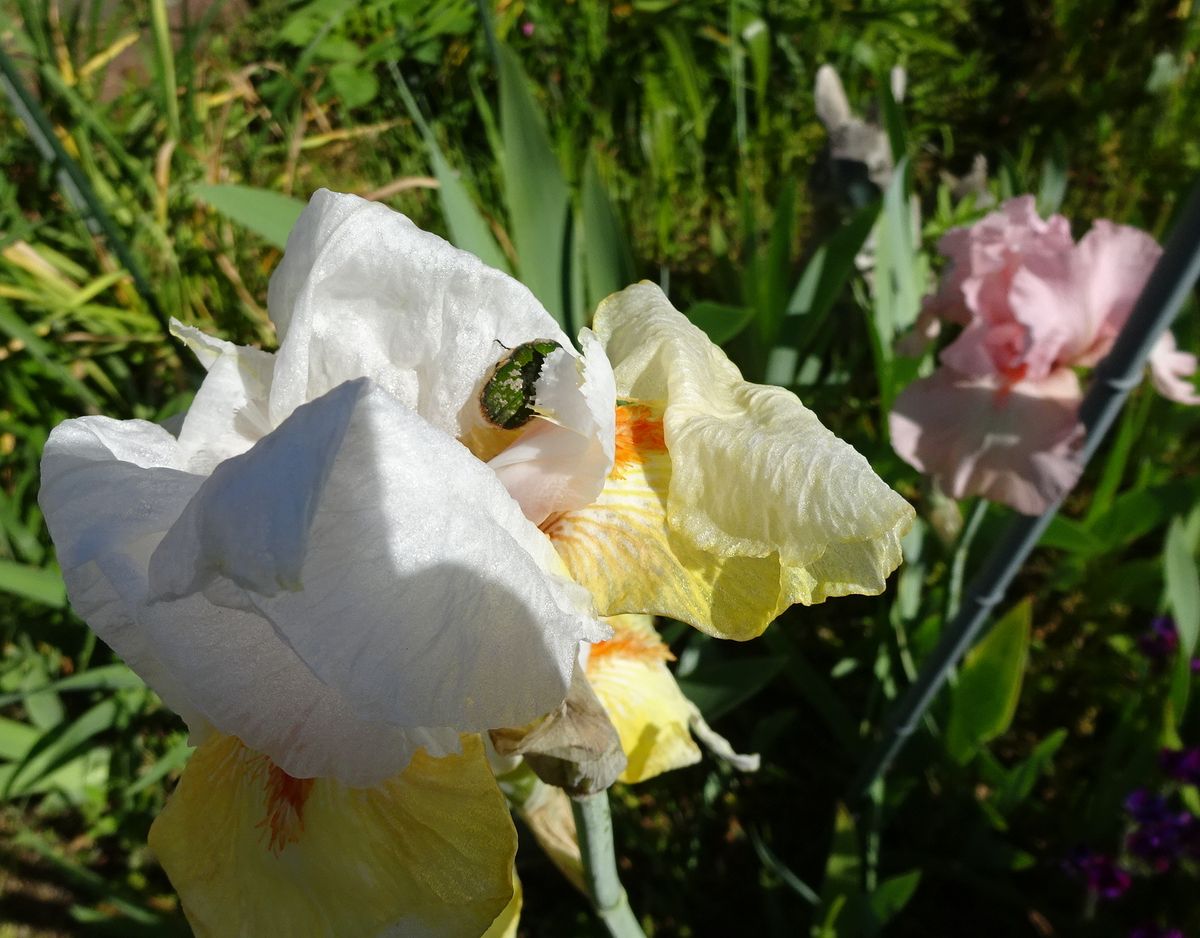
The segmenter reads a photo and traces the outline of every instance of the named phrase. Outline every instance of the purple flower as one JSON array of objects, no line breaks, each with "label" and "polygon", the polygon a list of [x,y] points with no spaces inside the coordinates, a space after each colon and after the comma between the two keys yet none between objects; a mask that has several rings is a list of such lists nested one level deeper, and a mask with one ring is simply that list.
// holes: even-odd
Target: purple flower
[{"label": "purple flower", "polygon": [[1138,637],[1138,645],[1141,651],[1152,663],[1157,670],[1165,666],[1179,648],[1179,636],[1173,619],[1169,616],[1160,616],[1153,619],[1147,631]]},{"label": "purple flower", "polygon": [[1170,812],[1163,818],[1141,825],[1129,834],[1126,844],[1129,853],[1145,862],[1156,872],[1165,872],[1184,853],[1195,853],[1198,839],[1196,819],[1186,811]]},{"label": "purple flower", "polygon": [[1148,924],[1137,927],[1129,933],[1128,938],[1184,938],[1184,934],[1181,930],[1174,928],[1169,928],[1155,924]]},{"label": "purple flower", "polygon": [[1161,750],[1159,756],[1159,764],[1163,772],[1170,778],[1191,785],[1200,785],[1200,746],[1186,749],[1175,750],[1167,748]]},{"label": "purple flower", "polygon": [[1090,892],[1104,899],[1115,899],[1120,897],[1130,888],[1132,881],[1131,874],[1116,863],[1113,857],[1083,848],[1078,848],[1065,864],[1069,872],[1083,877]]},{"label": "purple flower", "polygon": [[530,21],[526,21],[521,24],[521,31],[525,37],[531,37],[535,31],[535,24]]},{"label": "purple flower", "polygon": [[1138,788],[1129,794],[1125,801],[1125,809],[1132,819],[1140,824],[1153,824],[1160,823],[1171,814],[1165,797],[1154,793],[1146,788]]}]

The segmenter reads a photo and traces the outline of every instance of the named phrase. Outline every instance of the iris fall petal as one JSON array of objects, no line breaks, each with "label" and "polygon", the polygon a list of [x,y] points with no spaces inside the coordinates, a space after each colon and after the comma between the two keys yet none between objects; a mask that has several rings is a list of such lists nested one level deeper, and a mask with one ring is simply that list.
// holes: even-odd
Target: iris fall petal
[{"label": "iris fall petal", "polygon": [[150,845],[183,898],[184,912],[200,938],[254,938],[274,934],[298,938],[417,936],[455,938],[483,933],[512,898],[516,836],[503,798],[495,783],[478,737],[464,737],[462,755],[436,759],[419,754],[403,773],[367,789],[349,788],[332,779],[294,779],[231,736],[214,735],[194,753],[178,786],[150,831]]}]

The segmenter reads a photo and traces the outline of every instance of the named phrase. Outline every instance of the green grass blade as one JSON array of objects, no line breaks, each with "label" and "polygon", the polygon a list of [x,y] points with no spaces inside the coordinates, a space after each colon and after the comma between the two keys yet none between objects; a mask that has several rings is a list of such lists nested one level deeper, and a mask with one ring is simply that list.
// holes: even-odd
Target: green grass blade
[{"label": "green grass blade", "polygon": [[600,300],[632,283],[635,275],[631,250],[622,224],[600,176],[593,155],[588,160],[585,168],[581,198],[584,264],[587,278],[586,296],[589,310],[594,311]]},{"label": "green grass blade", "polygon": [[721,345],[733,339],[745,329],[754,318],[755,313],[753,309],[705,301],[701,301],[690,306],[685,312],[687,318],[704,331],[714,344]]},{"label": "green grass blade", "polygon": [[29,354],[50,374],[87,405],[99,409],[99,402],[95,395],[64,366],[57,359],[49,344],[35,333],[27,324],[6,306],[0,304],[0,332],[23,343]]},{"label": "green grass blade", "polygon": [[79,754],[82,748],[95,736],[112,728],[116,724],[122,708],[116,700],[109,698],[86,711],[72,723],[59,725],[43,735],[26,754],[9,779],[4,791],[5,797],[16,797],[26,792],[40,780]]},{"label": "green grass blade", "polygon": [[504,149],[502,158],[511,231],[518,260],[520,278],[559,322],[566,325],[566,282],[564,268],[569,199],[567,185],[521,67],[514,53],[503,44],[500,48],[500,120]]},{"label": "green grass blade", "polygon": [[701,710],[707,720],[715,720],[748,700],[766,688],[784,668],[787,659],[769,656],[758,657],[702,664],[684,678],[679,678],[678,682],[685,695]]},{"label": "green grass blade", "polygon": [[168,330],[167,317],[128,245],[100,200],[93,186],[77,162],[71,157],[58,137],[39,101],[30,93],[13,61],[0,43],[0,90],[6,94],[37,148],[47,162],[57,165],[60,186],[67,200],[96,227],[103,232],[110,248],[131,275],[138,292],[166,334]]},{"label": "green grass blade", "polygon": [[487,223],[468,193],[459,175],[452,167],[438,143],[434,133],[398,69],[393,62],[388,66],[400,95],[425,144],[433,173],[439,184],[439,199],[452,242],[460,248],[474,254],[490,266],[511,273],[509,262],[500,248]]},{"label": "green grass blade", "polygon": [[169,139],[177,142],[180,138],[180,121],[174,59],[174,55],[164,0],[151,0],[150,6],[152,30],[154,40],[156,60],[166,113]]},{"label": "green grass blade", "polygon": [[1174,618],[1179,638],[1179,645],[1170,694],[1171,706],[1176,720],[1182,720],[1187,704],[1191,680],[1191,659],[1200,635],[1200,575],[1183,519],[1175,518],[1169,527],[1163,555],[1163,570],[1167,604]]},{"label": "green grass blade", "polygon": [[26,699],[33,694],[90,691],[109,691],[144,688],[145,684],[133,671],[124,664],[115,663],[86,670],[36,687],[26,691],[0,695],[0,708]]},{"label": "green grass blade", "polygon": [[907,129],[902,109],[892,93],[892,87],[889,73],[881,69],[877,74],[881,115],[884,127],[887,133],[892,154],[893,160],[897,165],[896,172],[901,172],[900,163],[908,154]]},{"label": "green grass blade", "polygon": [[286,247],[288,235],[305,206],[304,202],[292,197],[268,190],[243,185],[229,184],[201,184],[194,187],[192,191],[196,197],[229,219],[260,236],[269,243],[281,249]]},{"label": "green grass blade", "polygon": [[1065,149],[1065,145],[1060,135],[1056,135],[1050,152],[1043,161],[1037,199],[1038,213],[1045,216],[1056,213],[1061,206],[1067,188],[1068,176]]},{"label": "green grass blade", "polygon": [[0,559],[0,592],[5,592],[23,597],[53,608],[62,608],[66,602],[65,588],[60,573],[54,569],[33,567]]},{"label": "green grass blade", "polygon": [[131,785],[126,789],[125,794],[130,796],[155,784],[175,769],[185,765],[192,752],[192,748],[189,744],[186,736],[184,736]]},{"label": "green grass blade", "polygon": [[854,261],[870,233],[878,217],[880,208],[878,202],[863,208],[814,253],[799,280],[787,308],[788,318],[784,321],[781,341],[803,351],[822,324],[837,299],[841,295],[855,270]]},{"label": "green grass blade", "polygon": [[0,716],[0,760],[7,761],[14,761],[22,759],[36,742],[40,734],[36,728],[25,723],[5,718]]},{"label": "green grass blade", "polygon": [[707,118],[710,106],[706,104],[705,72],[699,68],[690,43],[685,33],[679,28],[660,27],[657,31],[660,43],[665,51],[688,111],[695,137],[702,143],[707,133]]}]

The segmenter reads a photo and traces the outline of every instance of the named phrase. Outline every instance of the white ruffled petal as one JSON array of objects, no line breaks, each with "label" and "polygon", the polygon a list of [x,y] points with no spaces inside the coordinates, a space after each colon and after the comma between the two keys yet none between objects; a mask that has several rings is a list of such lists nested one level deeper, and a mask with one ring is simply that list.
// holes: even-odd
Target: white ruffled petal
[{"label": "white ruffled petal", "polygon": [[174,710],[182,715],[195,732],[203,733],[204,721],[185,689],[162,663],[131,611],[143,593],[144,565],[139,572],[137,558],[169,528],[203,480],[176,468],[183,460],[176,441],[165,429],[144,421],[118,421],[103,417],[86,417],[64,422],[53,430],[43,452],[39,502],[54,541],[72,607]]},{"label": "white ruffled petal", "polygon": [[314,399],[346,381],[366,376],[440,430],[458,438],[481,421],[477,397],[483,380],[507,349],[537,339],[550,339],[566,347],[569,340],[531,293],[519,283],[380,204],[322,190],[316,193],[293,229],[286,252],[271,281],[267,303],[282,338],[271,396],[271,415],[277,424],[300,404]]},{"label": "white ruffled petal", "polygon": [[557,706],[568,687],[578,641],[599,638],[605,628],[591,615],[586,592],[566,578],[551,543],[526,519],[492,473],[459,444],[433,428],[385,392],[365,382],[351,382],[304,407],[243,456],[224,463],[206,483],[157,551],[151,565],[154,594],[171,599],[202,588],[210,599],[237,605],[241,599],[221,584],[243,586],[245,600],[270,621],[319,679],[340,691],[360,718],[411,727],[448,726],[467,732],[523,724]]},{"label": "white ruffled petal", "polygon": [[248,600],[225,596],[224,608],[197,594],[175,602],[148,603],[149,558],[205,480],[170,467],[182,459],[175,439],[154,424],[91,417],[66,422],[52,433],[43,457],[40,502],[55,541],[73,609],[188,723],[197,744],[213,726],[270,755],[281,768],[296,777],[331,776],[353,785],[371,785],[402,770],[419,747],[437,756],[458,750],[458,732],[445,728],[402,727],[361,719],[336,691],[320,681],[263,616],[233,606],[252,607]]},{"label": "white ruffled petal", "polygon": [[536,411],[541,415],[524,435],[488,463],[512,497],[520,504],[525,516],[538,525],[552,514],[588,506],[598,498],[614,462],[616,390],[612,369],[597,339],[589,329],[581,331],[582,358],[560,349],[547,357],[535,387]]},{"label": "white ruffled petal", "polygon": [[242,453],[272,429],[267,408],[275,359],[272,354],[216,339],[172,319],[171,332],[191,349],[208,373],[184,418],[178,439],[189,471],[207,475],[223,460]]}]

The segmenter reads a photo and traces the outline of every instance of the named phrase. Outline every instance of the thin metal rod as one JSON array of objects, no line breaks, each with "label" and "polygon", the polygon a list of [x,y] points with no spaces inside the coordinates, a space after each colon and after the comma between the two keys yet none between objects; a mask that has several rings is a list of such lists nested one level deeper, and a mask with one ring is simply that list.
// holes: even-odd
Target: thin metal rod
[{"label": "thin metal rod", "polygon": [[0,85],[42,156],[47,162],[57,166],[60,184],[67,199],[85,218],[93,232],[101,232],[121,264],[130,275],[136,290],[161,326],[165,335],[168,331],[167,319],[148,282],[112,219],[103,206],[83,171],[62,145],[43,109],[25,86],[14,62],[0,44]]},{"label": "thin metal rod", "polygon": [[[886,773],[956,665],[983,632],[995,607],[1002,601],[1009,585],[1060,507],[1065,494],[1038,517],[1021,516],[1013,519],[968,587],[964,603],[923,665],[916,679],[889,714],[875,748],[867,755],[850,789],[850,804],[861,805],[875,781]],[[1079,459],[1085,464],[1097,450],[1133,388],[1141,383],[1146,361],[1154,344],[1169,326],[1200,276],[1200,182],[1193,189],[1166,244],[1163,253],[1109,354],[1095,371],[1093,382],[1080,408],[1080,419],[1087,431]]]}]

